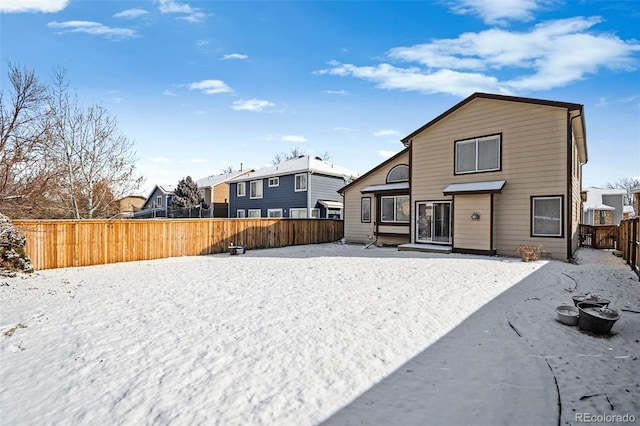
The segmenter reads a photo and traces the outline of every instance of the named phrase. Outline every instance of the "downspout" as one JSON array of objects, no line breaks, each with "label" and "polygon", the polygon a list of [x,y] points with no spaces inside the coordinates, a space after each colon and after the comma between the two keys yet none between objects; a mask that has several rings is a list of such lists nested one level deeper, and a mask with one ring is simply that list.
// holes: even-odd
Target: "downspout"
[{"label": "downspout", "polygon": [[[568,141],[567,146],[567,217],[566,231],[567,239],[567,249],[566,256],[567,262],[571,260],[573,255],[572,248],[573,238],[573,234],[571,233],[573,224],[573,189],[572,184],[574,163],[573,148],[573,120],[576,118],[582,118],[583,111],[581,106],[578,114],[572,117],[570,111],[566,111],[569,117],[568,123],[567,138]],[[580,175],[580,191],[582,186],[582,179]],[[585,158],[586,156],[586,145],[585,147]],[[576,151],[579,149],[576,145]],[[580,222],[580,218],[578,218],[578,222]]]}]

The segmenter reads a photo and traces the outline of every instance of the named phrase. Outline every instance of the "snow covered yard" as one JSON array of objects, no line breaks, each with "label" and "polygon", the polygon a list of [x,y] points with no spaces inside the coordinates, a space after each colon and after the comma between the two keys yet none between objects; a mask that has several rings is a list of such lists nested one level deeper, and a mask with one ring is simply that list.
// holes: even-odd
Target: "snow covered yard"
[{"label": "snow covered yard", "polygon": [[[2,281],[0,288],[0,416],[3,424],[263,424],[310,425],[322,422],[418,354],[488,302],[549,262],[523,263],[515,259],[400,252],[394,249],[323,244],[251,251],[241,256],[220,255],[177,258],[45,271]],[[550,262],[568,268],[574,265]]]}]

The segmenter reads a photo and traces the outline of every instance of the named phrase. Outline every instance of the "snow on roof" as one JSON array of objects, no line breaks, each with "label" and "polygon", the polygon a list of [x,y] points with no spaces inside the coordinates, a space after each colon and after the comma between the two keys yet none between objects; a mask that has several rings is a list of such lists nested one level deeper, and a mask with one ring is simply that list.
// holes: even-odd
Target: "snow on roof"
[{"label": "snow on roof", "polygon": [[446,195],[454,193],[466,193],[471,192],[475,193],[480,192],[500,192],[504,186],[506,182],[505,180],[500,180],[498,181],[493,181],[479,182],[456,184],[452,184],[445,188],[443,192]]},{"label": "snow on roof", "polygon": [[245,181],[274,176],[279,176],[310,171],[311,172],[333,176],[353,178],[357,177],[359,173],[323,160],[318,157],[306,156],[301,156],[296,158],[240,176],[230,180],[230,182],[236,182]]},{"label": "snow on roof", "polygon": [[409,182],[401,182],[399,183],[383,184],[367,186],[361,190],[362,193],[387,191],[398,190],[409,189]]},{"label": "snow on roof", "polygon": [[592,210],[615,210],[615,208],[607,205],[603,203],[602,195],[619,195],[622,197],[626,194],[626,190],[622,189],[606,189],[595,187],[589,187],[584,190],[587,194],[587,200],[583,204],[583,208],[585,211]]},{"label": "snow on roof", "polygon": [[217,175],[214,175],[199,179],[196,182],[198,188],[207,187],[213,187],[217,185],[225,182],[229,180],[237,177],[247,172],[245,171],[235,171],[230,173],[225,173]]}]

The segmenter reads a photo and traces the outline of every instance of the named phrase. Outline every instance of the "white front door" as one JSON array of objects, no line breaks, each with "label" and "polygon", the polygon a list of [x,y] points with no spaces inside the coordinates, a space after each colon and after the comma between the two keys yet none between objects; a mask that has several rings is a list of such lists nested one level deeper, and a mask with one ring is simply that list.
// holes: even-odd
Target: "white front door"
[{"label": "white front door", "polygon": [[416,202],[416,242],[429,243],[436,243],[451,244],[451,202],[445,201],[443,202]]}]

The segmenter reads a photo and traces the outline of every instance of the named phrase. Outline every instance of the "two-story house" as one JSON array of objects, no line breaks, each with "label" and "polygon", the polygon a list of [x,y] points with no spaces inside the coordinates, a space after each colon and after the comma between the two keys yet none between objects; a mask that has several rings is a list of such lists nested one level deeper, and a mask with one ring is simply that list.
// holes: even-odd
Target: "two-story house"
[{"label": "two-story house", "polygon": [[197,180],[196,183],[204,203],[209,206],[209,217],[224,218],[228,217],[229,205],[229,181],[243,175],[254,172],[254,169],[249,169],[214,175]]},{"label": "two-story house", "polygon": [[390,244],[409,249],[438,249],[462,253],[514,255],[518,245],[541,246],[548,257],[569,260],[579,245],[582,165],[587,162],[586,132],[583,106],[579,104],[482,93],[475,93],[402,139],[406,149],[340,190],[345,199],[345,237],[348,242]]},{"label": "two-story house", "polygon": [[586,194],[586,200],[583,204],[583,214],[582,223],[588,225],[619,225],[624,216],[624,199],[627,191],[623,189],[604,189],[596,187],[589,187],[584,190]]},{"label": "two-story house", "polygon": [[173,193],[175,190],[175,186],[171,185],[156,185],[144,202],[141,209],[133,214],[134,217],[139,218],[162,217],[169,217],[168,211],[171,205],[171,200]]},{"label": "two-story house", "polygon": [[299,157],[237,177],[228,181],[229,185],[229,217],[271,217],[294,218],[343,218],[343,201],[337,190],[357,177],[357,173],[353,171],[313,156],[299,156]]}]

